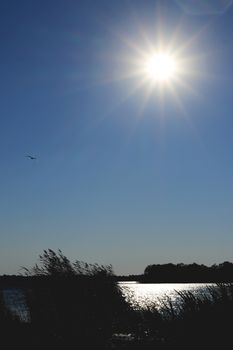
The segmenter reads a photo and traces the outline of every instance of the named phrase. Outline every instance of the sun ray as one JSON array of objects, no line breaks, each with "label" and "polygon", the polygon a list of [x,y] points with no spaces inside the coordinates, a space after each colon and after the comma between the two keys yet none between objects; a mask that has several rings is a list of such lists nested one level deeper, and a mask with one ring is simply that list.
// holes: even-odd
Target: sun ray
[{"label": "sun ray", "polygon": [[112,114],[113,113],[126,102],[139,91],[142,90],[145,84],[145,81],[140,81],[125,95],[124,96],[124,97],[117,101],[117,102],[111,109],[111,110],[103,114],[102,116],[95,120],[95,125],[96,127],[102,123],[105,119],[109,118]]},{"label": "sun ray", "polygon": [[185,35],[183,31],[183,22],[182,18],[171,34],[171,29],[167,28],[162,16],[156,15],[157,20],[155,20],[154,25],[149,28],[148,24],[137,19],[135,28],[129,26],[129,32],[123,32],[123,30],[109,28],[117,41],[117,50],[108,52],[105,57],[108,61],[113,63],[113,69],[96,81],[96,85],[101,85],[117,83],[119,87],[125,91],[124,95],[116,101],[111,111],[107,112],[100,119],[100,121],[106,118],[114,112],[122,105],[134,96],[139,96],[141,90],[141,102],[137,97],[138,110],[135,116],[135,126],[146,115],[146,111],[151,109],[153,103],[155,103],[156,118],[164,118],[165,105],[170,97],[170,100],[185,119],[189,119],[182,95],[190,94],[196,97],[200,97],[197,91],[198,80],[203,79],[208,76],[205,67],[208,55],[204,52],[200,53],[197,49],[197,41],[208,26],[203,27],[197,32],[185,39]]}]

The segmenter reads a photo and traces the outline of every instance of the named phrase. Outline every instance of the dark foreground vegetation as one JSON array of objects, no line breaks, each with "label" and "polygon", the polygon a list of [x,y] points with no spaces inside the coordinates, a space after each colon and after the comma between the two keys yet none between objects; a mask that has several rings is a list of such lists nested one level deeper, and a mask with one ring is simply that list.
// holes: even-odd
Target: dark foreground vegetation
[{"label": "dark foreground vegetation", "polygon": [[146,309],[133,309],[125,300],[115,280],[111,266],[105,266],[88,264],[78,261],[72,263],[59,251],[47,250],[40,257],[40,264],[30,269],[24,269],[26,277],[21,278],[24,282],[25,299],[29,315],[27,322],[21,320],[19,316],[10,311],[4,301],[3,294],[0,294],[0,315],[1,343],[4,349],[13,349],[17,348],[28,349],[98,349],[107,350],[114,349],[118,350],[195,349],[228,349],[232,339],[233,311],[233,285],[225,283],[209,288],[209,293],[197,296],[189,292],[179,293],[182,301],[179,305],[174,305],[168,300],[159,312],[154,306]]}]

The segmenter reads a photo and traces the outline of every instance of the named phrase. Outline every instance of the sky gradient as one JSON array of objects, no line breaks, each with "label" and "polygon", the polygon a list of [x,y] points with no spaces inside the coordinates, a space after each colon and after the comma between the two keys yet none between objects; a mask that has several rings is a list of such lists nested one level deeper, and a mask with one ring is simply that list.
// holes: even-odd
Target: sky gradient
[{"label": "sky gradient", "polygon": [[[7,0],[0,4],[0,32],[1,40],[0,73],[1,108],[0,149],[1,168],[0,177],[0,274],[17,274],[21,266],[32,267],[43,249],[61,249],[67,258],[112,265],[116,274],[140,274],[148,264],[173,262],[213,264],[232,260],[233,232],[233,119],[232,115],[233,105],[233,5],[222,11],[227,1],[210,1],[208,8],[183,8],[182,1],[133,0],[63,1],[57,0],[23,1]],[[131,75],[138,55],[147,49],[148,42],[155,46],[161,37],[165,45],[172,42],[175,51],[180,49],[187,66],[186,72],[172,89],[155,87],[149,92],[149,84],[136,74]],[[27,159],[28,154],[37,156],[36,160]]]}]

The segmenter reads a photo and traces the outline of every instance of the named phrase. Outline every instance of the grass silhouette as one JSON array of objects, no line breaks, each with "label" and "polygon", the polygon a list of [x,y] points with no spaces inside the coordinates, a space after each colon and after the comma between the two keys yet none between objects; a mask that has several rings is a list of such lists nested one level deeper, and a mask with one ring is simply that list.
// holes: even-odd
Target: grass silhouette
[{"label": "grass silhouette", "polygon": [[26,289],[25,296],[30,315],[30,322],[26,323],[9,310],[4,301],[3,293],[0,293],[0,320],[2,344],[6,344],[5,348],[10,349],[21,346],[25,349],[97,349],[108,350],[115,349],[136,350],[167,349],[228,348],[231,341],[231,329],[233,321],[233,284],[220,284],[207,288],[204,294],[195,294],[191,292],[177,292],[181,301],[176,305],[167,299],[159,311],[155,306],[149,306],[145,309],[133,309],[126,301],[114,277],[112,267],[75,261],[73,264],[61,251],[55,252],[50,249],[44,251],[39,258],[39,263],[30,269],[25,268],[24,272],[30,280],[30,288]]}]

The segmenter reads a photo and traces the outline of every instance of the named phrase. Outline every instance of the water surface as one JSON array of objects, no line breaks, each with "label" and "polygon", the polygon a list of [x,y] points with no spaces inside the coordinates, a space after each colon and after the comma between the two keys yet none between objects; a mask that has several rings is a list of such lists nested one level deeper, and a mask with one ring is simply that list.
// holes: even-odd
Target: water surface
[{"label": "water surface", "polygon": [[123,282],[118,282],[119,285],[128,302],[132,305],[137,308],[144,308],[147,306],[155,306],[160,308],[166,300],[170,299],[174,304],[180,302],[180,297],[177,292],[190,291],[197,295],[209,293],[208,292],[207,288],[216,284],[212,283],[145,283],[131,282],[125,281]]}]

